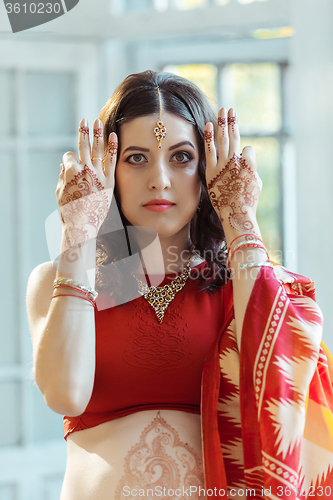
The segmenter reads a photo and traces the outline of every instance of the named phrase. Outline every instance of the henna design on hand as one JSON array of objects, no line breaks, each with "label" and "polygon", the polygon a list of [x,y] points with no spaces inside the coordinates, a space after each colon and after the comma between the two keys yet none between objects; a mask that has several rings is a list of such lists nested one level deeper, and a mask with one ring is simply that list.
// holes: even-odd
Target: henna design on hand
[{"label": "henna design on hand", "polygon": [[221,127],[222,131],[222,136],[224,137],[226,132],[227,120],[226,118],[222,117],[218,117],[218,126]]},{"label": "henna design on hand", "polygon": [[238,123],[238,121],[237,116],[231,116],[233,117],[228,117],[228,125],[231,125],[232,126],[232,130],[234,133],[234,125]]},{"label": "henna design on hand", "polygon": [[207,145],[209,153],[210,151],[211,153],[211,149],[210,144],[214,139],[214,135],[213,131],[211,132],[205,131],[204,134],[204,139]]},{"label": "henna design on hand", "polygon": [[72,180],[68,183],[66,185],[63,191],[59,204],[62,206],[72,201],[83,197],[88,195],[94,191],[100,191],[104,189],[103,185],[101,184],[96,175],[86,164],[83,169],[83,170],[76,174]]},{"label": "henna design on hand", "polygon": [[125,459],[124,469],[125,473],[121,478],[117,487],[115,496],[116,500],[121,500],[123,496],[124,485],[133,488],[146,490],[158,487],[175,490],[181,488],[191,486],[203,487],[204,480],[203,475],[202,464],[199,457],[195,452],[188,444],[181,441],[176,430],[168,424],[166,420],[162,418],[159,410],[157,415],[151,423],[145,428],[140,437],[139,443],[132,447]]},{"label": "henna design on hand", "polygon": [[109,201],[107,193],[94,172],[87,166],[87,165],[80,171],[70,182],[66,184],[59,202],[61,210],[61,218],[66,227],[65,243],[67,248],[79,247],[91,237],[95,237],[107,214],[109,207]]},{"label": "henna design on hand", "polygon": [[94,128],[93,133],[93,134],[96,140],[97,146],[99,142],[99,139],[103,137],[103,129],[101,128]]},{"label": "henna design on hand", "polygon": [[89,137],[89,127],[85,126],[80,126],[78,130],[78,131],[84,135],[84,139],[85,139],[87,134]]},{"label": "henna design on hand", "polygon": [[112,141],[108,143],[108,151],[111,157],[111,161],[112,161],[114,156],[117,154],[118,148],[118,143],[116,142],[112,142]]},{"label": "henna design on hand", "polygon": [[232,228],[242,232],[247,232],[252,231],[254,226],[248,217],[248,213],[244,207],[255,207],[259,198],[260,190],[255,172],[247,165],[244,159],[234,154],[225,167],[211,180],[207,186],[212,204],[218,213],[225,209],[229,209],[228,219],[229,223]]},{"label": "henna design on hand", "polygon": [[224,127],[227,125],[227,120],[226,118],[218,117],[218,125],[223,128]]}]

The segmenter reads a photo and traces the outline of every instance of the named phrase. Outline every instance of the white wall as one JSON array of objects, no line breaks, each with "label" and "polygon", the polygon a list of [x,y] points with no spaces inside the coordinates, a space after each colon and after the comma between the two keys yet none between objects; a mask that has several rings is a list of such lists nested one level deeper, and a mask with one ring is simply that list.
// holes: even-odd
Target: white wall
[{"label": "white wall", "polygon": [[298,210],[297,232],[299,255],[299,273],[307,275],[317,282],[317,300],[323,311],[325,319],[324,332],[324,340],[332,352],[333,348],[333,295],[332,291],[333,271],[332,261],[333,239],[333,157],[332,153],[333,131],[333,34],[332,26],[333,14],[333,0],[293,0],[293,23],[297,31],[293,41],[291,64],[292,69],[293,101],[292,105],[293,115],[293,132],[295,140],[297,160]]}]

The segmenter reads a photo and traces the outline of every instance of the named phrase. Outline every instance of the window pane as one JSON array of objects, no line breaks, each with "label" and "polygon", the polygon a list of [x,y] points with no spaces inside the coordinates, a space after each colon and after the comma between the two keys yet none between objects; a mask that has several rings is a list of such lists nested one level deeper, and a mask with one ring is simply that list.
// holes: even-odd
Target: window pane
[{"label": "window pane", "polygon": [[14,134],[14,119],[15,115],[14,102],[14,89],[15,91],[14,82],[14,71],[8,71],[0,70],[0,114],[1,118],[0,123],[0,133],[2,137]]},{"label": "window pane", "polygon": [[26,94],[28,122],[28,132],[29,136],[49,136],[54,134],[63,135],[75,133],[75,104],[76,100],[75,93],[75,77],[73,74],[43,73],[34,73],[26,74]]},{"label": "window pane", "polygon": [[3,500],[16,500],[19,498],[18,495],[18,490],[17,486],[13,484],[13,485],[7,484],[9,485],[3,484],[1,485],[0,486],[0,499]]},{"label": "window pane", "polygon": [[267,0],[238,0],[239,3],[243,4],[247,4],[252,3],[256,1],[269,1]]},{"label": "window pane", "polygon": [[16,382],[2,382],[0,385],[1,402],[0,409],[0,420],[1,424],[0,429],[0,446],[9,445],[16,445],[20,443],[21,434],[20,425],[20,397],[21,393],[20,388],[20,384]]},{"label": "window pane", "polygon": [[208,5],[208,0],[174,0],[175,5],[177,9],[183,10],[187,10],[199,7],[203,7],[207,5]]},{"label": "window pane", "polygon": [[[28,188],[30,194],[29,213],[29,220],[31,233],[35,236],[30,240],[31,247],[29,250],[31,257],[31,269],[35,267],[42,262],[50,260],[45,234],[45,223],[46,219],[52,212],[58,208],[55,195],[55,191],[60,170],[59,165],[61,163],[63,153],[71,148],[66,147],[61,151],[55,151],[51,152],[33,150],[29,151],[28,164],[29,171],[33,172]],[[34,181],[38,178],[38,182]]]},{"label": "window pane", "polygon": [[18,337],[17,298],[17,256],[18,250],[16,236],[17,219],[15,205],[17,201],[15,194],[17,187],[17,182],[15,168],[15,156],[14,151],[1,151],[1,157],[2,161],[0,167],[3,188],[0,200],[0,211],[3,215],[1,229],[1,238],[0,257],[1,261],[0,272],[0,282],[6,285],[0,288],[0,307],[1,323],[0,346],[0,365],[11,364],[19,361]]},{"label": "window pane", "polygon": [[35,386],[32,392],[33,414],[33,441],[35,442],[44,441],[48,439],[62,438],[64,433],[62,416],[52,411],[45,403],[42,393]]},{"label": "window pane", "polygon": [[252,146],[255,150],[258,168],[258,172],[263,182],[263,189],[260,197],[257,214],[259,224],[266,247],[272,260],[278,263],[282,263],[282,244],[280,226],[281,228],[281,212],[280,189],[280,155],[279,144],[277,140],[273,138],[249,138],[243,137],[241,143],[242,148],[247,145]]},{"label": "window pane", "polygon": [[189,80],[199,87],[202,91],[208,98],[212,106],[217,110],[218,102],[217,83],[218,71],[216,66],[205,64],[191,64],[187,65],[179,65],[167,66],[162,69],[165,71],[170,72],[185,78]]},{"label": "window pane", "polygon": [[153,8],[153,0],[125,0],[125,11],[130,12],[138,12],[151,9]]},{"label": "window pane", "polygon": [[282,125],[281,106],[280,69],[278,65],[270,63],[261,63],[257,64],[235,64],[227,65],[223,71],[222,84],[223,86],[222,91],[223,105],[228,108],[232,107],[236,109],[238,117],[241,133],[246,134],[262,133],[267,134],[279,131]]}]

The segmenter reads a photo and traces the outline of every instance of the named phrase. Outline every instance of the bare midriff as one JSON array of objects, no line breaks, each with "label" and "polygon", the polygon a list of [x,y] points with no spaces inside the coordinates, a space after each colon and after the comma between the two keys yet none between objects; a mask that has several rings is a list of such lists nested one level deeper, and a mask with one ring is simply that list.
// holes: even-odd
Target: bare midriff
[{"label": "bare midriff", "polygon": [[172,410],[151,410],[137,412],[99,425],[92,428],[71,433],[67,439],[68,451],[66,472],[60,500],[116,500],[142,498],[149,499],[158,498],[167,499],[198,498],[199,487],[204,488],[201,442],[201,428],[200,415]]}]

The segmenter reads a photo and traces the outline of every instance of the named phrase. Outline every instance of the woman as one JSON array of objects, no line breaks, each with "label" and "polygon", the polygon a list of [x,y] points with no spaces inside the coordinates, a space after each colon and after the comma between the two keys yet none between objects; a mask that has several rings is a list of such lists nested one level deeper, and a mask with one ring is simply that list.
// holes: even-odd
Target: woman
[{"label": "woman", "polygon": [[[94,140],[90,148],[88,123],[82,120],[79,129],[79,161],[72,152],[64,155],[56,193],[63,223],[62,251],[57,266],[47,262],[34,270],[29,280],[27,300],[33,345],[35,380],[50,408],[63,415],[69,457],[60,500],[116,499],[141,497],[192,498],[214,497],[247,498],[291,498],[312,492],[324,499],[332,483],[333,453],[321,445],[330,435],[328,421],[332,402],[326,355],[320,345],[321,314],[313,300],[313,283],[269,263],[255,214],[261,188],[252,147],[244,148],[241,155],[236,112],[221,108],[217,122],[203,94],[191,83],[170,74],[146,72],[128,77],[115,92],[94,124]],[[322,436],[313,438],[314,421],[322,430]],[[309,460],[309,453],[316,453],[316,468]],[[109,208],[114,193],[120,217],[114,204]],[[98,265],[97,277],[95,271],[96,253]]]}]

